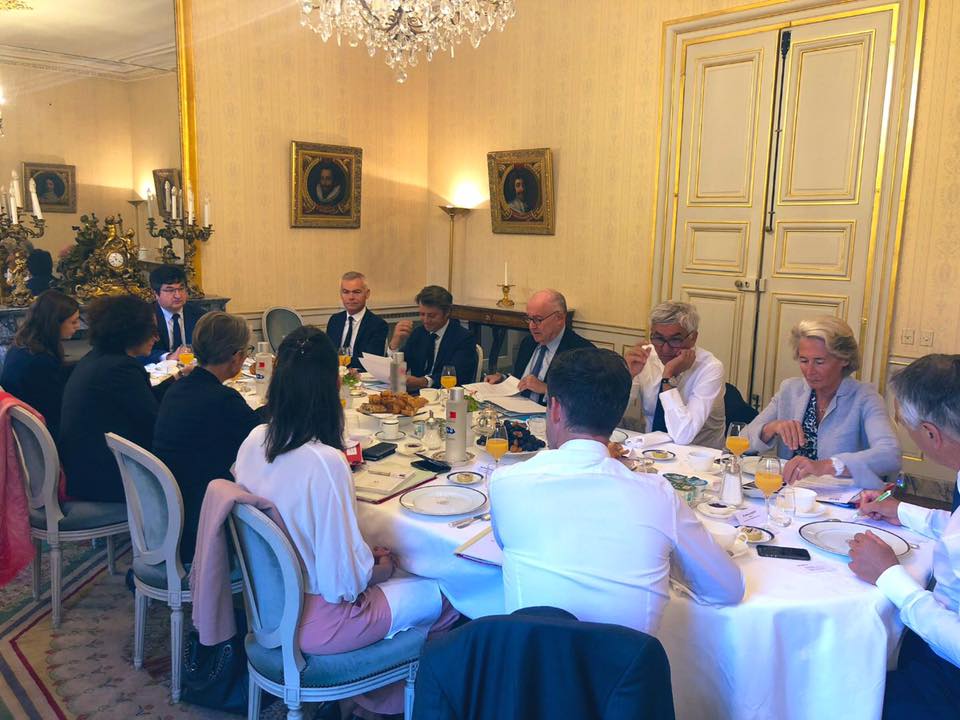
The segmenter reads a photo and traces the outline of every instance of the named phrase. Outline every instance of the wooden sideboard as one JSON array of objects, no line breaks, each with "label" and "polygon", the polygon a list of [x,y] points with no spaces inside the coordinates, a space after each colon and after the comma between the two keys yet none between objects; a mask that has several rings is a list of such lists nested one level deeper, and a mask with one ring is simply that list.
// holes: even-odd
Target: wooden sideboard
[{"label": "wooden sideboard", "polygon": [[[482,346],[481,339],[481,326],[491,326],[493,337],[489,353],[485,352],[487,359],[487,372],[495,372],[501,348],[508,330],[517,330],[528,331],[524,305],[518,304],[511,308],[498,307],[494,301],[476,301],[463,304],[453,304],[450,317],[467,322],[476,339],[477,344]],[[566,320],[567,328],[571,325],[575,310],[568,309]]]}]

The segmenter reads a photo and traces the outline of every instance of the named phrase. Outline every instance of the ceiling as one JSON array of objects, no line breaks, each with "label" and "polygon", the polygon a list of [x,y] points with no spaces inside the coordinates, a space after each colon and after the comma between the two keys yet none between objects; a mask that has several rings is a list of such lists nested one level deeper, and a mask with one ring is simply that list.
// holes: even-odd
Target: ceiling
[{"label": "ceiling", "polygon": [[[174,70],[176,66],[174,8],[172,0],[0,0],[0,62],[128,80],[136,80]],[[27,9],[14,9],[24,5]]]}]

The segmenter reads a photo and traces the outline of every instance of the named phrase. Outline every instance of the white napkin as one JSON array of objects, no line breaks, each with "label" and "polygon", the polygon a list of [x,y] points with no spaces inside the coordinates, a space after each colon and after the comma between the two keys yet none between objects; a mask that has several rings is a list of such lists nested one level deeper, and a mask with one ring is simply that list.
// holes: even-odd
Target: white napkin
[{"label": "white napkin", "polygon": [[657,431],[655,432],[641,434],[629,437],[622,443],[625,447],[638,450],[645,449],[658,445],[672,442],[672,438],[665,432]]}]

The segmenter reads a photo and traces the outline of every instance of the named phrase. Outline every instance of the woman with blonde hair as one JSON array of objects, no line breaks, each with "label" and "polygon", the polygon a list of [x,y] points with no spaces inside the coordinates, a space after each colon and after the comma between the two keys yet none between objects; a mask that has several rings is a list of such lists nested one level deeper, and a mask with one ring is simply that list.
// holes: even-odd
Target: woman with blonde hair
[{"label": "woman with blonde hair", "polygon": [[859,486],[874,488],[883,486],[883,476],[898,472],[901,464],[900,446],[883,400],[873,387],[850,376],[860,368],[859,348],[852,330],[841,318],[822,316],[800,322],[791,330],[790,339],[794,358],[799,364],[802,376],[785,379],[769,404],[747,428],[752,450],[762,453],[776,447],[778,456],[788,460],[783,471],[784,482],[791,483],[808,476],[852,477]]}]

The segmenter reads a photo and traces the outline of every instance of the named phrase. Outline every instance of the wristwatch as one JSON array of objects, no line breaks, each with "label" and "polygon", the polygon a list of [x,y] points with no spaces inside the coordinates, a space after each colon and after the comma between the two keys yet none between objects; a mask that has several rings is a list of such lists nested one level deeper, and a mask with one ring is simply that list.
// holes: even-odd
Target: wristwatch
[{"label": "wristwatch", "polygon": [[664,391],[672,389],[678,388],[679,384],[676,377],[672,377],[668,378],[664,377],[661,381],[661,390]]},{"label": "wristwatch", "polygon": [[845,463],[837,457],[831,457],[830,459],[833,466],[834,472],[835,477],[841,477],[846,469]]}]

